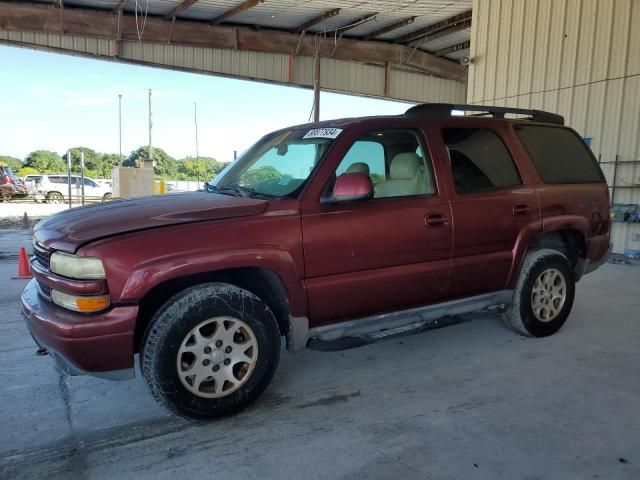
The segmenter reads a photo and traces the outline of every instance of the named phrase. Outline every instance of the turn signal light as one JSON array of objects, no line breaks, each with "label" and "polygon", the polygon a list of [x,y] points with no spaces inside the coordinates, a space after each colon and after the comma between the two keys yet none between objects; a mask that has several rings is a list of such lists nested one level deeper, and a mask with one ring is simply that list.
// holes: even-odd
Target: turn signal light
[{"label": "turn signal light", "polygon": [[110,306],[110,299],[109,295],[93,296],[74,296],[55,290],[51,290],[51,298],[54,303],[64,308],[75,311],[86,313],[97,312],[105,309]]}]

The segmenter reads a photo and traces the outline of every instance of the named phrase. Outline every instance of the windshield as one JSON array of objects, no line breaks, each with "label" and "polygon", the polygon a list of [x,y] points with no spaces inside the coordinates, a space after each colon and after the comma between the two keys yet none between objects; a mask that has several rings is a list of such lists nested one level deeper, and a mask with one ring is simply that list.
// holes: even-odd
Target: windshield
[{"label": "windshield", "polygon": [[294,194],[303,186],[334,140],[341,131],[340,129],[304,129],[283,131],[267,135],[262,139],[219,175],[212,184],[212,188],[215,192],[249,196],[253,195],[273,197],[282,197]]}]

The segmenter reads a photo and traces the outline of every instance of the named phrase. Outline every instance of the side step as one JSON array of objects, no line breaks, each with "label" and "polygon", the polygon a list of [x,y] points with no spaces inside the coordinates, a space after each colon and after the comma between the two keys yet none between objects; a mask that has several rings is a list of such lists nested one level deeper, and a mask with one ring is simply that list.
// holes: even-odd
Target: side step
[{"label": "side step", "polygon": [[498,313],[507,305],[511,303],[513,290],[504,290],[498,292],[440,303],[408,310],[378,315],[321,327],[311,330],[307,348],[323,351],[335,351],[353,348],[376,342],[384,339],[410,335],[447,326],[458,324],[470,319],[463,315],[475,312],[492,315]]},{"label": "side step", "polygon": [[324,340],[317,338],[310,339],[308,346],[309,349],[320,351],[337,351],[350,349],[393,338],[413,335],[419,333],[465,322],[468,320],[460,316],[448,316],[425,322],[418,322],[402,327],[398,327],[390,329],[385,329],[358,337],[345,337],[334,340]]}]

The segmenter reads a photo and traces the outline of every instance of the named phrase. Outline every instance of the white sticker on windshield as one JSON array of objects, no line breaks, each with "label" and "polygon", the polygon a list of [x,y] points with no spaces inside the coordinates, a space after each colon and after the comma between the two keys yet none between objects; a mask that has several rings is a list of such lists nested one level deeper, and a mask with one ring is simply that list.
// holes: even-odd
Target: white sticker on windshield
[{"label": "white sticker on windshield", "polygon": [[339,128],[316,128],[318,129],[313,129],[308,132],[304,135],[303,139],[316,138],[326,138],[335,139],[343,130]]}]

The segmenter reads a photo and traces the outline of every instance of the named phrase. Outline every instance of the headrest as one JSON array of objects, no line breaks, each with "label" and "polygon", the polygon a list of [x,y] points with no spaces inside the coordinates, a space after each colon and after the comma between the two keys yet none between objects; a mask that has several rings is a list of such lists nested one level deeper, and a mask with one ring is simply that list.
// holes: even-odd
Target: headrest
[{"label": "headrest", "polygon": [[370,173],[370,170],[369,165],[363,162],[357,162],[352,164],[347,168],[346,173],[363,173],[367,175],[371,174]]},{"label": "headrest", "polygon": [[392,160],[390,168],[390,178],[394,180],[411,180],[416,177],[421,161],[419,156],[412,152],[411,152],[397,154]]}]

